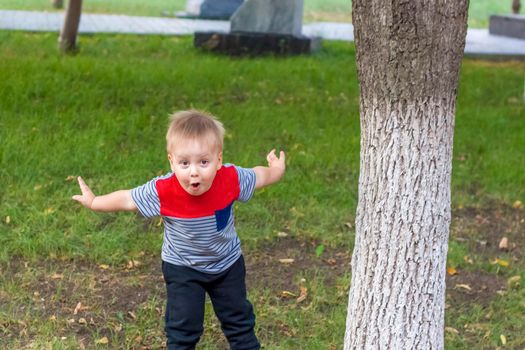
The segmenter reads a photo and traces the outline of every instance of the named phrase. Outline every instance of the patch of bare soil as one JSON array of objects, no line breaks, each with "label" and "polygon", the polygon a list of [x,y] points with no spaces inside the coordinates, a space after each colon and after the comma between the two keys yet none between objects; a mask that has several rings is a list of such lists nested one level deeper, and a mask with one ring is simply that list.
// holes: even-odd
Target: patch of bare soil
[{"label": "patch of bare soil", "polygon": [[[521,259],[525,257],[525,209],[521,207],[513,208],[515,207],[494,203],[486,208],[473,208],[471,207],[458,210],[454,212],[451,229],[451,239],[466,243],[473,252],[494,259],[498,254],[509,253],[516,259]],[[508,239],[507,248],[500,248],[500,242],[505,237]]]},{"label": "patch of bare soil", "polygon": [[[63,321],[65,334],[73,334],[89,343],[94,333],[98,336],[123,333],[118,318],[133,322],[140,309],[146,307],[152,308],[162,320],[165,289],[158,256],[142,256],[139,262],[110,267],[81,261],[48,261],[28,263],[16,258],[5,264],[0,264],[0,276],[7,282],[19,286],[20,294],[31,297],[31,302],[13,302],[5,291],[0,291],[0,303],[16,309],[15,314],[25,315],[30,307],[35,319]],[[319,241],[289,237],[276,238],[267,244],[245,253],[248,288],[265,288],[278,297],[284,291],[297,291],[301,277],[315,273],[323,277],[327,287],[334,286],[339,278],[350,272],[351,251],[326,247],[319,256]],[[487,209],[467,208],[454,212],[450,239],[455,239],[466,243],[471,251],[486,259],[492,259],[503,253],[512,255],[513,259],[520,260],[525,256],[525,209],[495,205]],[[487,306],[498,292],[505,289],[506,281],[504,277],[480,271],[476,272],[462,271],[456,275],[447,277],[447,302],[455,305],[474,303]],[[10,319],[0,326],[3,337],[18,339],[22,335],[30,339],[31,326]],[[504,251],[498,246],[503,236],[508,238],[508,247]],[[162,338],[162,329],[155,336]]]},{"label": "patch of bare soil", "polygon": [[321,244],[315,240],[303,241],[293,238],[286,237],[277,239],[277,240],[255,251],[248,252],[245,256],[247,268],[247,282],[248,288],[255,288],[263,286],[272,290],[279,292],[285,290],[291,290],[298,285],[297,277],[311,271],[316,271],[321,273],[325,279],[326,285],[333,285],[337,278],[341,277],[350,272],[350,252],[339,249],[326,249],[318,258],[316,254],[316,248]]},{"label": "patch of bare soil", "polygon": [[506,280],[499,276],[480,271],[473,272],[465,271],[460,274],[452,276],[447,276],[446,283],[446,288],[447,302],[455,305],[464,304],[475,303],[482,306],[488,306],[495,296],[500,292],[504,291],[506,287]]}]

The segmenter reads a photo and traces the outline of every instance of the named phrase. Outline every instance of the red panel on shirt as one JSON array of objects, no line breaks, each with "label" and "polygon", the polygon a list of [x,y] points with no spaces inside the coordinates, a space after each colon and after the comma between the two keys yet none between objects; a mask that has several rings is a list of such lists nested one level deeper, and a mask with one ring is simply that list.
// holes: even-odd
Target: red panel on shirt
[{"label": "red panel on shirt", "polygon": [[211,187],[208,191],[199,196],[193,196],[189,194],[183,189],[175,175],[168,178],[156,181],[156,187],[160,202],[160,211],[161,215],[181,218],[196,218],[215,215],[216,211],[226,208],[230,204],[239,197],[240,191],[238,176],[234,166],[222,167],[218,170]]}]

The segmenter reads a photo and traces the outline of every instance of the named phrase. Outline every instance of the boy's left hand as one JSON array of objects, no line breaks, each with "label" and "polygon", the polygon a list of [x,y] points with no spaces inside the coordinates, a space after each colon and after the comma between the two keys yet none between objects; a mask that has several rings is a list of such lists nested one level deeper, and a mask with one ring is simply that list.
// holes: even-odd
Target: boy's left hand
[{"label": "boy's left hand", "polygon": [[281,169],[284,174],[285,166],[285,155],[284,151],[280,151],[279,157],[277,157],[275,148],[274,150],[273,148],[267,156],[268,165],[270,168],[274,168]]}]

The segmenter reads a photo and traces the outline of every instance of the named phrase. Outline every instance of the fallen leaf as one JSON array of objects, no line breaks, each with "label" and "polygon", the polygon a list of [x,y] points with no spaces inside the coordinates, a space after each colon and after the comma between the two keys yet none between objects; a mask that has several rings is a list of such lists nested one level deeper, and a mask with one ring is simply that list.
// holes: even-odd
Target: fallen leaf
[{"label": "fallen leaf", "polygon": [[308,294],[308,289],[306,287],[302,286],[300,288],[300,294],[298,298],[296,300],[297,303],[300,303],[306,299]]},{"label": "fallen leaf", "polygon": [[493,265],[497,264],[503,267],[507,267],[509,266],[509,262],[505,260],[502,260],[498,258],[495,258],[497,259],[491,261],[490,263]]},{"label": "fallen leaf", "polygon": [[459,334],[459,331],[457,329],[450,327],[445,327],[445,331],[449,333],[458,334]]},{"label": "fallen leaf", "polygon": [[323,253],[325,249],[325,246],[322,244],[321,244],[317,246],[315,250],[315,256],[319,258]]},{"label": "fallen leaf", "polygon": [[136,320],[137,317],[136,316],[134,312],[130,311],[129,310],[128,314],[130,317],[131,318],[134,320]]},{"label": "fallen leaf", "polygon": [[86,325],[87,323],[87,322],[85,318],[79,318],[78,323],[81,324]]},{"label": "fallen leaf", "polygon": [[350,222],[346,222],[345,225],[348,229],[352,229],[353,228],[353,224]]},{"label": "fallen leaf", "polygon": [[447,272],[450,276],[454,276],[455,275],[458,273],[456,269],[452,267],[448,267],[450,268],[447,268]]},{"label": "fallen leaf", "polygon": [[128,269],[132,269],[138,267],[142,265],[142,263],[136,260],[130,260],[129,262],[128,260],[127,267]]},{"label": "fallen leaf", "polygon": [[80,302],[78,302],[73,312],[74,315],[77,315],[80,310],[81,312],[82,304],[81,302]]},{"label": "fallen leaf", "polygon": [[510,277],[507,281],[507,283],[509,287],[518,287],[520,284],[521,276],[518,275]]},{"label": "fallen leaf", "polygon": [[470,263],[468,264],[472,264],[474,263],[472,259],[468,256],[464,256],[463,258],[465,262]]},{"label": "fallen leaf", "polygon": [[297,295],[289,291],[285,291],[287,290],[281,292],[281,297],[287,298],[292,297],[297,297]]},{"label": "fallen leaf", "polygon": [[504,337],[506,336],[502,334],[501,333],[500,338],[502,345],[506,345],[507,341],[506,337]]},{"label": "fallen leaf", "polygon": [[57,210],[51,207],[49,207],[45,209],[44,213],[47,215],[54,213]]},{"label": "fallen leaf", "polygon": [[107,337],[104,337],[99,339],[95,342],[98,344],[102,344],[105,345],[109,343],[109,341]]},{"label": "fallen leaf", "polygon": [[34,191],[37,191],[41,189],[42,187],[42,185],[35,185],[34,187]]},{"label": "fallen leaf", "polygon": [[286,237],[289,235],[285,232],[280,232],[282,231],[278,232],[277,233],[277,237],[282,238]]},{"label": "fallen leaf", "polygon": [[63,279],[64,275],[63,277],[63,274],[60,274],[56,273],[52,275],[51,274],[50,278],[55,280],[62,279]]},{"label": "fallen leaf", "polygon": [[331,258],[324,260],[324,262],[331,266],[333,266],[337,264],[337,261],[335,259]]},{"label": "fallen leaf", "polygon": [[100,268],[104,270],[109,269],[109,265],[105,264],[100,264],[99,267]]},{"label": "fallen leaf", "polygon": [[521,209],[523,208],[523,204],[520,200],[516,200],[513,204],[512,207],[515,209]]},{"label": "fallen leaf", "polygon": [[508,250],[508,238],[506,237],[504,237],[500,240],[499,245],[499,249],[502,250]]},{"label": "fallen leaf", "polygon": [[72,175],[68,175],[70,176],[67,176],[66,181],[71,181],[75,180],[76,177]]},{"label": "fallen leaf", "polygon": [[285,258],[283,259],[279,259],[279,262],[283,264],[290,264],[294,262],[295,260],[292,258]]},{"label": "fallen leaf", "polygon": [[455,287],[455,289],[463,289],[469,291],[473,290],[472,289],[469,285],[465,284],[457,284]]},{"label": "fallen leaf", "polygon": [[5,221],[6,224],[10,224],[11,220],[10,216],[6,216]]}]

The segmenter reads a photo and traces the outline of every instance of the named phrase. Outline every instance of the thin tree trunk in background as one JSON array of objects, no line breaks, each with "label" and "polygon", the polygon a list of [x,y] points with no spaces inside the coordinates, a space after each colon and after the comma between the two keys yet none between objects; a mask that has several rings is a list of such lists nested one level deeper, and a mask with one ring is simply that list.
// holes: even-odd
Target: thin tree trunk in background
[{"label": "thin tree trunk in background", "polygon": [[519,0],[513,0],[512,5],[512,10],[514,14],[519,14],[520,12],[521,5],[521,1]]},{"label": "thin tree trunk in background", "polygon": [[53,0],[52,3],[53,8],[58,9],[62,9],[63,7],[63,0]]},{"label": "thin tree trunk in background", "polygon": [[450,187],[454,120],[459,69],[464,48],[467,25],[468,0],[389,1],[385,0],[354,0],[352,5],[360,95],[361,146],[358,208],[356,215],[356,238],[352,261],[352,273],[344,349],[444,349],[444,315],[446,260],[450,220]]},{"label": "thin tree trunk in background", "polygon": [[63,52],[70,52],[76,50],[77,47],[76,42],[79,25],[80,21],[82,4],[82,0],[69,0],[69,2],[66,10],[64,23],[59,37],[59,49]]}]

